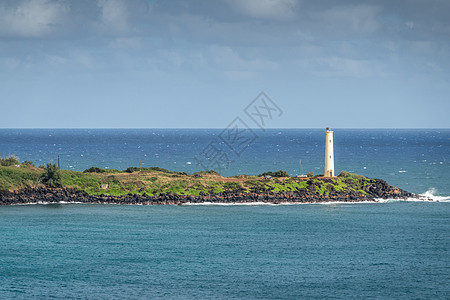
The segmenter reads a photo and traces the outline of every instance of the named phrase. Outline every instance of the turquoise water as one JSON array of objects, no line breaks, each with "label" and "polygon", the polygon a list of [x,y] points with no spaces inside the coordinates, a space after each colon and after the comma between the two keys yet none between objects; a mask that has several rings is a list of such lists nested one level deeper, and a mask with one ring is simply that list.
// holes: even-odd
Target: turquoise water
[{"label": "turquoise water", "polygon": [[69,205],[0,206],[0,298],[31,299],[116,299],[129,298],[208,299],[293,299],[306,298],[361,299],[449,299],[450,292],[450,203],[396,202],[395,203],[262,206],[156,206]]}]

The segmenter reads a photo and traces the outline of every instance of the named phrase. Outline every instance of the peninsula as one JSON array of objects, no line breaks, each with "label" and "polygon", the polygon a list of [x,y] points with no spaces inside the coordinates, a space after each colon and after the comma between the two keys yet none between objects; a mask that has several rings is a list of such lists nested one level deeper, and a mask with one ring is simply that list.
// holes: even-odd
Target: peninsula
[{"label": "peninsula", "polygon": [[[94,167],[81,172],[57,169],[56,165],[49,164],[44,168],[39,168],[23,163],[9,166],[0,166],[0,205],[36,203],[52,203],[65,202],[70,203],[143,204],[149,205],[160,204],[174,204],[181,205],[191,203],[248,203],[259,202],[279,204],[286,203],[354,202],[365,201],[376,201],[376,199],[406,199],[415,195],[399,188],[391,186],[381,179],[373,179],[343,171],[338,176],[332,177],[315,176],[305,177],[290,177],[283,171],[255,176],[244,175],[224,177],[213,171],[205,171],[192,174],[171,171],[157,167],[141,168],[131,167],[124,171],[102,169]],[[53,165],[54,178],[49,178],[48,174]]]},{"label": "peninsula", "polygon": [[414,197],[413,194],[392,186],[380,179],[373,179],[343,171],[335,177],[334,161],[333,130],[326,128],[325,147],[325,162],[324,175],[313,176],[312,172],[292,178],[286,171],[267,172],[257,176],[242,175],[229,177],[224,177],[215,171],[202,171],[190,175],[184,172],[176,172],[157,167],[144,168],[130,167],[123,171],[92,167],[82,172],[61,170],[54,163],[36,168],[29,160],[22,163],[15,157],[0,159],[0,205],[11,204],[49,202],[109,203],[120,204],[176,204],[180,205],[190,203],[252,203],[256,202],[273,203],[357,202],[362,201],[376,201],[376,199],[403,199]]}]

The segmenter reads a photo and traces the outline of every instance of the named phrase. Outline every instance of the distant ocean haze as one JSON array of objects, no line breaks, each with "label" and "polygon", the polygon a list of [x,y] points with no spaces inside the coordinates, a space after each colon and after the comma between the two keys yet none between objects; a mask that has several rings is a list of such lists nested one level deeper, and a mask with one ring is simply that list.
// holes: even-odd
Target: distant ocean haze
[{"label": "distant ocean haze", "polygon": [[[22,161],[29,160],[38,165],[52,162],[56,163],[59,155],[62,169],[81,171],[93,166],[123,170],[131,166],[140,166],[145,167],[156,166],[175,171],[191,173],[205,169],[215,169],[225,176],[244,174],[254,175],[269,171],[285,170],[292,176],[298,175],[300,158],[302,173],[323,174],[324,161],[325,129],[252,129],[252,139],[248,139],[248,144],[240,144],[237,152],[234,144],[221,138],[223,130],[219,129],[0,129],[0,153],[3,157],[14,154]],[[336,174],[343,170],[358,173],[369,177],[385,179],[389,183],[414,193],[428,193],[437,196],[446,197],[450,196],[450,185],[447,180],[450,173],[450,129],[338,129],[332,128],[334,132],[335,166]],[[211,161],[214,155],[224,154],[226,159]]]}]

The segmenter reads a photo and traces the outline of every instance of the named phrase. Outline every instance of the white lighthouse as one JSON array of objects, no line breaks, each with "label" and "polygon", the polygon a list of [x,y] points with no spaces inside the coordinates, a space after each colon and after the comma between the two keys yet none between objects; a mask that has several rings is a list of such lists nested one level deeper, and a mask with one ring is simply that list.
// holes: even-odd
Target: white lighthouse
[{"label": "white lighthouse", "polygon": [[325,154],[325,160],[324,177],[331,177],[335,176],[334,171],[334,159],[333,138],[333,132],[330,128],[326,128],[326,133]]}]

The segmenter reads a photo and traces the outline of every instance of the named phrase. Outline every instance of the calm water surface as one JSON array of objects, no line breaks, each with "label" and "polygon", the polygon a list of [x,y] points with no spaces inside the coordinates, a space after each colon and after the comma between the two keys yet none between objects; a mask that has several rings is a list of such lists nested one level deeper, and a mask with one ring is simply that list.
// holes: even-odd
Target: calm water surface
[{"label": "calm water surface", "polygon": [[403,202],[379,204],[344,204],[276,206],[155,206],[73,205],[45,205],[0,207],[0,298],[31,299],[55,299],[70,298],[85,299],[158,298],[181,299],[189,298],[244,299],[353,298],[390,299],[449,299],[450,289],[450,203]]}]

